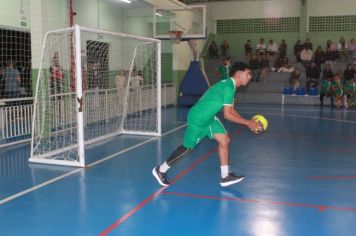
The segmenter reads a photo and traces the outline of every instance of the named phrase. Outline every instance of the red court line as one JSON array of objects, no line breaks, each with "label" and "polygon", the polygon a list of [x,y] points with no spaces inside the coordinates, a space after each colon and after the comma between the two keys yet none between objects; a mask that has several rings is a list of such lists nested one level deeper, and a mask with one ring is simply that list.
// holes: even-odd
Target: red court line
[{"label": "red court line", "polygon": [[312,180],[341,180],[356,179],[356,176],[308,176],[305,178]]},{"label": "red court line", "polygon": [[[153,194],[147,198],[145,199],[137,205],[130,211],[115,222],[99,234],[100,236],[104,236],[111,232],[114,229],[123,223],[129,218],[151,201],[163,192],[163,191],[170,186],[167,187],[163,187]],[[205,153],[196,161],[193,164],[178,175],[171,181],[171,185],[178,181],[180,179],[185,175],[191,171],[201,163],[211,156],[217,150],[216,146]]]},{"label": "red court line", "polygon": [[172,195],[182,197],[187,197],[201,199],[205,199],[223,201],[233,201],[243,203],[265,204],[266,205],[282,205],[290,207],[294,207],[309,208],[317,209],[320,211],[324,211],[330,209],[330,210],[345,211],[351,211],[356,212],[356,208],[341,207],[331,206],[318,205],[310,204],[298,203],[286,202],[282,202],[270,201],[262,200],[244,199],[236,197],[228,197],[210,196],[194,194],[181,193],[173,192],[161,192],[162,195]]}]

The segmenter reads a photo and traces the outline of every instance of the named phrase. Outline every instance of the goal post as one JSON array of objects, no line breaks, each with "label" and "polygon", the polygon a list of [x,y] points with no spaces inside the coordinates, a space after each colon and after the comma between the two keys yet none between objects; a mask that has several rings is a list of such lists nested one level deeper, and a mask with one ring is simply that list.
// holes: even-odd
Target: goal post
[{"label": "goal post", "polygon": [[160,40],[94,29],[76,25],[70,28],[48,32],[45,37],[35,93],[35,100],[32,127],[31,153],[30,162],[64,165],[84,167],[87,162],[85,158],[85,151],[89,145],[119,135],[161,135],[161,57]]}]

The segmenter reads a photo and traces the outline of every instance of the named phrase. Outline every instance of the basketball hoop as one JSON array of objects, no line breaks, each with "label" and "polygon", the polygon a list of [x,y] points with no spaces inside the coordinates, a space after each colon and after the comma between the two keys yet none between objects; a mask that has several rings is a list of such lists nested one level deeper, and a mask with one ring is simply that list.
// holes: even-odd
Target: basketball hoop
[{"label": "basketball hoop", "polygon": [[172,42],[176,43],[180,43],[182,38],[183,32],[184,31],[169,31],[170,38]]}]

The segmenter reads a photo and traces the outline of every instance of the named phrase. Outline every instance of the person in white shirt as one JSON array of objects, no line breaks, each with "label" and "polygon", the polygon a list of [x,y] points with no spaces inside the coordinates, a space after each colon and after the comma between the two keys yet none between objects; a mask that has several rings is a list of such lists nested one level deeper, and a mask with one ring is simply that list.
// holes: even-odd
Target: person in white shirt
[{"label": "person in white shirt", "polygon": [[310,63],[311,64],[313,56],[313,53],[311,49],[307,47],[303,47],[305,48],[301,51],[301,58],[302,64],[303,64],[305,68],[309,67]]},{"label": "person in white shirt", "polygon": [[339,53],[339,57],[342,62],[347,62],[348,50],[348,45],[343,37],[341,37],[337,46],[337,49]]},{"label": "person in white shirt", "polygon": [[265,45],[264,40],[265,39],[261,38],[259,43],[257,44],[256,49],[256,53],[261,55],[262,54],[266,53],[266,43]]},{"label": "person in white shirt", "polygon": [[277,54],[278,50],[278,45],[272,40],[270,40],[268,45],[267,50],[269,56],[273,56]]},{"label": "person in white shirt", "polygon": [[140,88],[142,83],[143,83],[143,78],[140,76],[136,70],[133,70],[132,72],[130,85],[131,89],[137,90],[135,89]]}]

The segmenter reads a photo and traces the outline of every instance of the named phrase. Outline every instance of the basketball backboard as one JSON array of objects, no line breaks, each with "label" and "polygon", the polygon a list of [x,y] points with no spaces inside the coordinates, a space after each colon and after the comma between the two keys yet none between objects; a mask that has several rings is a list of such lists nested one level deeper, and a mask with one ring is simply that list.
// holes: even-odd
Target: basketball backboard
[{"label": "basketball backboard", "polygon": [[196,5],[188,6],[183,4],[181,6],[159,7],[154,7],[154,19],[153,26],[154,38],[163,40],[171,38],[170,32],[175,31],[179,31],[183,32],[182,39],[201,39],[206,38],[206,9],[205,5]]}]

